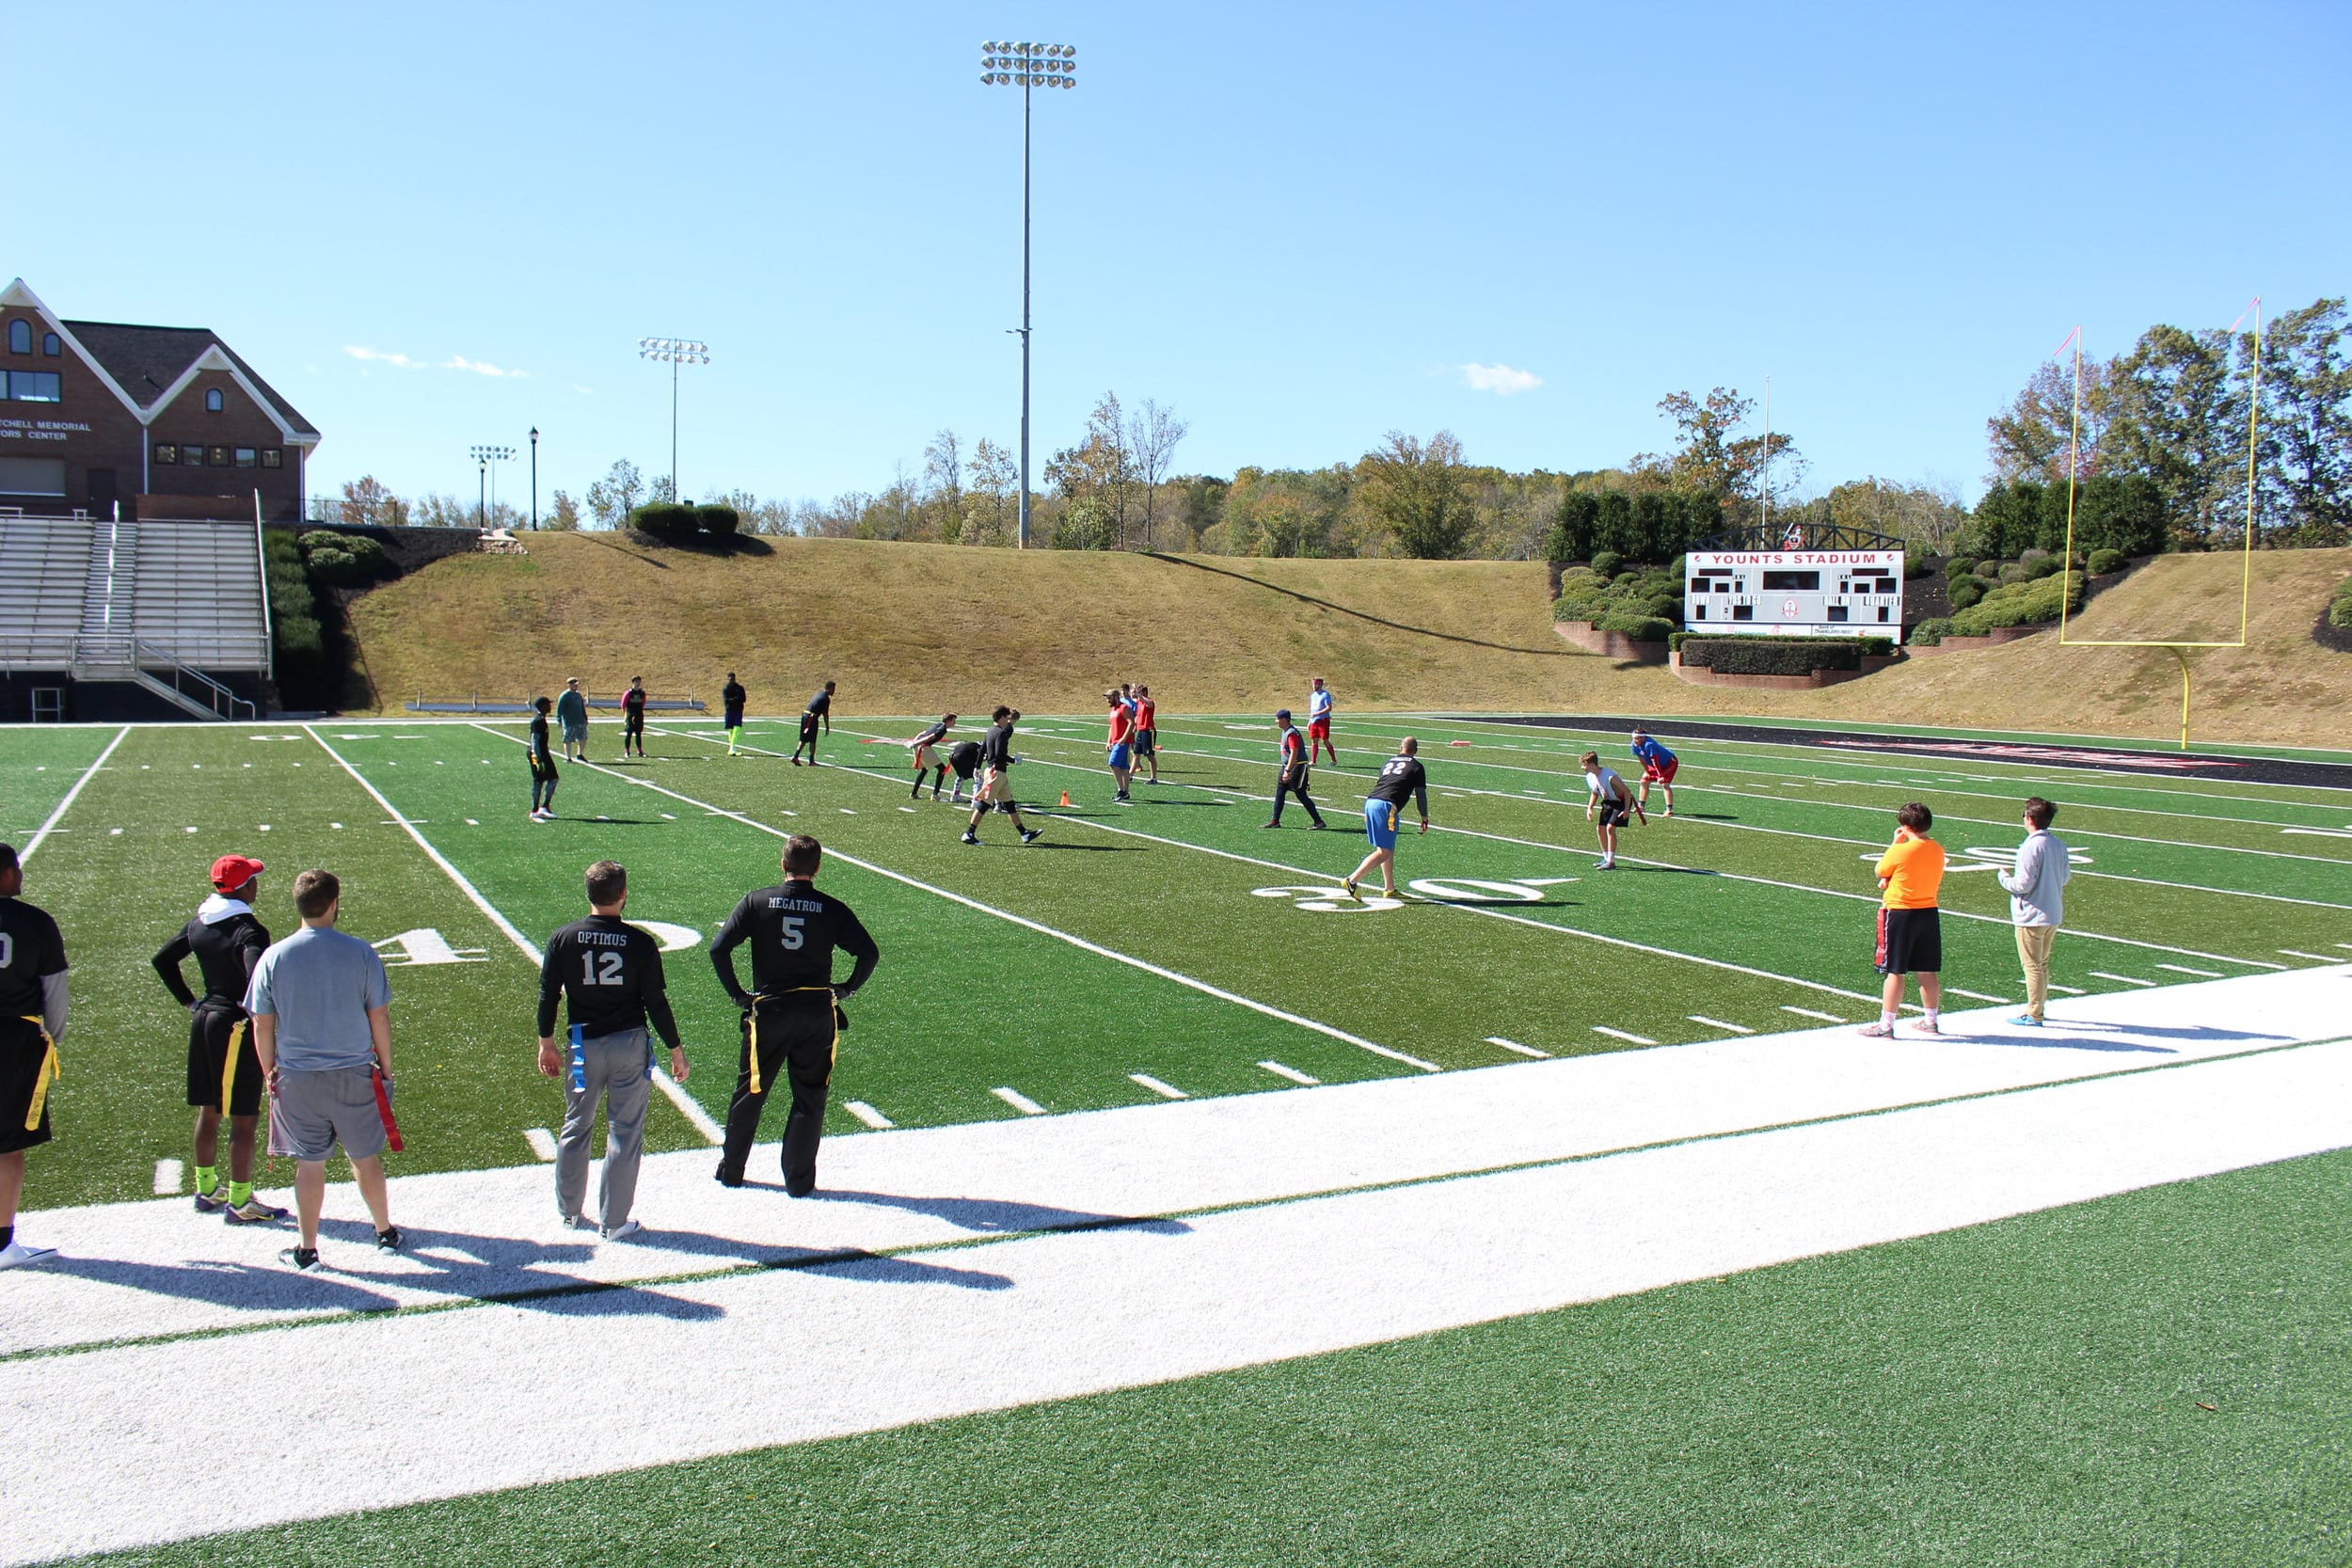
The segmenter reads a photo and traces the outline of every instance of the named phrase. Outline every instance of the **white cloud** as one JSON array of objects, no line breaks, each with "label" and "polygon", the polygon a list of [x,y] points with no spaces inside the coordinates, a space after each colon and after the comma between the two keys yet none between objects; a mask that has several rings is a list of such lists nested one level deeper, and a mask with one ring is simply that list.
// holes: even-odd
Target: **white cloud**
[{"label": "white cloud", "polygon": [[504,378],[518,378],[527,376],[528,372],[517,370],[503,369],[488,363],[469,360],[461,355],[453,356],[442,364],[441,368],[463,371],[492,377]]},{"label": "white cloud", "polygon": [[358,345],[345,345],[344,352],[351,357],[363,361],[382,362],[400,368],[422,368],[421,363],[401,353],[387,352]]},{"label": "white cloud", "polygon": [[582,395],[593,395],[593,388],[583,385],[572,384],[573,389]]},{"label": "white cloud", "polygon": [[1458,367],[1463,384],[1471,388],[1505,396],[1535,389],[1544,384],[1539,375],[1501,363],[1483,365],[1474,362]]}]

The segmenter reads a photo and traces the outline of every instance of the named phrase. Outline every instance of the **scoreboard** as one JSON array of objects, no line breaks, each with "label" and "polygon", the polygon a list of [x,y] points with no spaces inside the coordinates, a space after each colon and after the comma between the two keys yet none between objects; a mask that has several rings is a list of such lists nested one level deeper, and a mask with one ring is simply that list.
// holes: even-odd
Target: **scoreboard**
[{"label": "scoreboard", "polygon": [[1898,550],[1800,550],[1694,552],[1688,554],[1684,626],[1692,633],[1823,637],[1886,637],[1901,641],[1904,552]]}]

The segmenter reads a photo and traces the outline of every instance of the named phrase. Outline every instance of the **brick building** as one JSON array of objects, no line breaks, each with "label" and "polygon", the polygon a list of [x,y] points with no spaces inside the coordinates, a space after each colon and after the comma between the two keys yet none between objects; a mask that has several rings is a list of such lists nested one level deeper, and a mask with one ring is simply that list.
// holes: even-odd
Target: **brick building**
[{"label": "brick building", "polygon": [[321,434],[209,329],[150,326],[59,318],[19,278],[0,292],[0,508],[56,515],[86,511],[92,517],[155,518],[252,518],[257,491],[264,518],[297,522],[303,514],[306,461]]}]

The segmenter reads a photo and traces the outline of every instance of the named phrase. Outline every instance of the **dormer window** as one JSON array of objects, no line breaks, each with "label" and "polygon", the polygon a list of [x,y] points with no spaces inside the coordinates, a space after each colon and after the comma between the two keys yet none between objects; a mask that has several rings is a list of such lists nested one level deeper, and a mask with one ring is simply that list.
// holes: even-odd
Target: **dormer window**
[{"label": "dormer window", "polygon": [[217,388],[212,388],[205,391],[204,404],[207,413],[219,413],[223,411],[224,400],[222,391]]},{"label": "dormer window", "polygon": [[28,322],[19,317],[8,322],[8,348],[11,353],[29,354],[32,350],[31,329]]},{"label": "dormer window", "polygon": [[57,333],[44,333],[42,340],[42,353],[45,356],[56,357],[61,356],[61,341]]}]

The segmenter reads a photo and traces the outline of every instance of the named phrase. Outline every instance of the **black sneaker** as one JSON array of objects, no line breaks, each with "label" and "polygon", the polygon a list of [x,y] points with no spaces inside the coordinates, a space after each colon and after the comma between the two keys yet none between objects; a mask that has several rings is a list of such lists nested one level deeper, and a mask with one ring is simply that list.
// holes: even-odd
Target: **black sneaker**
[{"label": "black sneaker", "polygon": [[1042,828],[1023,830],[1020,834],[1020,842],[1025,845],[1030,844],[1042,836],[1043,832]]},{"label": "black sneaker", "polygon": [[964,845],[977,847],[982,843],[974,832],[967,831],[961,837],[960,842]]},{"label": "black sneaker", "polygon": [[743,1178],[739,1172],[731,1172],[723,1165],[715,1172],[715,1179],[722,1185],[728,1188],[740,1188],[743,1184]]},{"label": "black sneaker", "polygon": [[279,1251],[278,1259],[296,1271],[308,1273],[320,1271],[323,1267],[318,1250],[313,1247],[295,1246]]},{"label": "black sneaker", "polygon": [[377,1230],[375,1234],[375,1243],[378,1253],[396,1253],[402,1245],[403,1238],[400,1229],[395,1226]]}]

